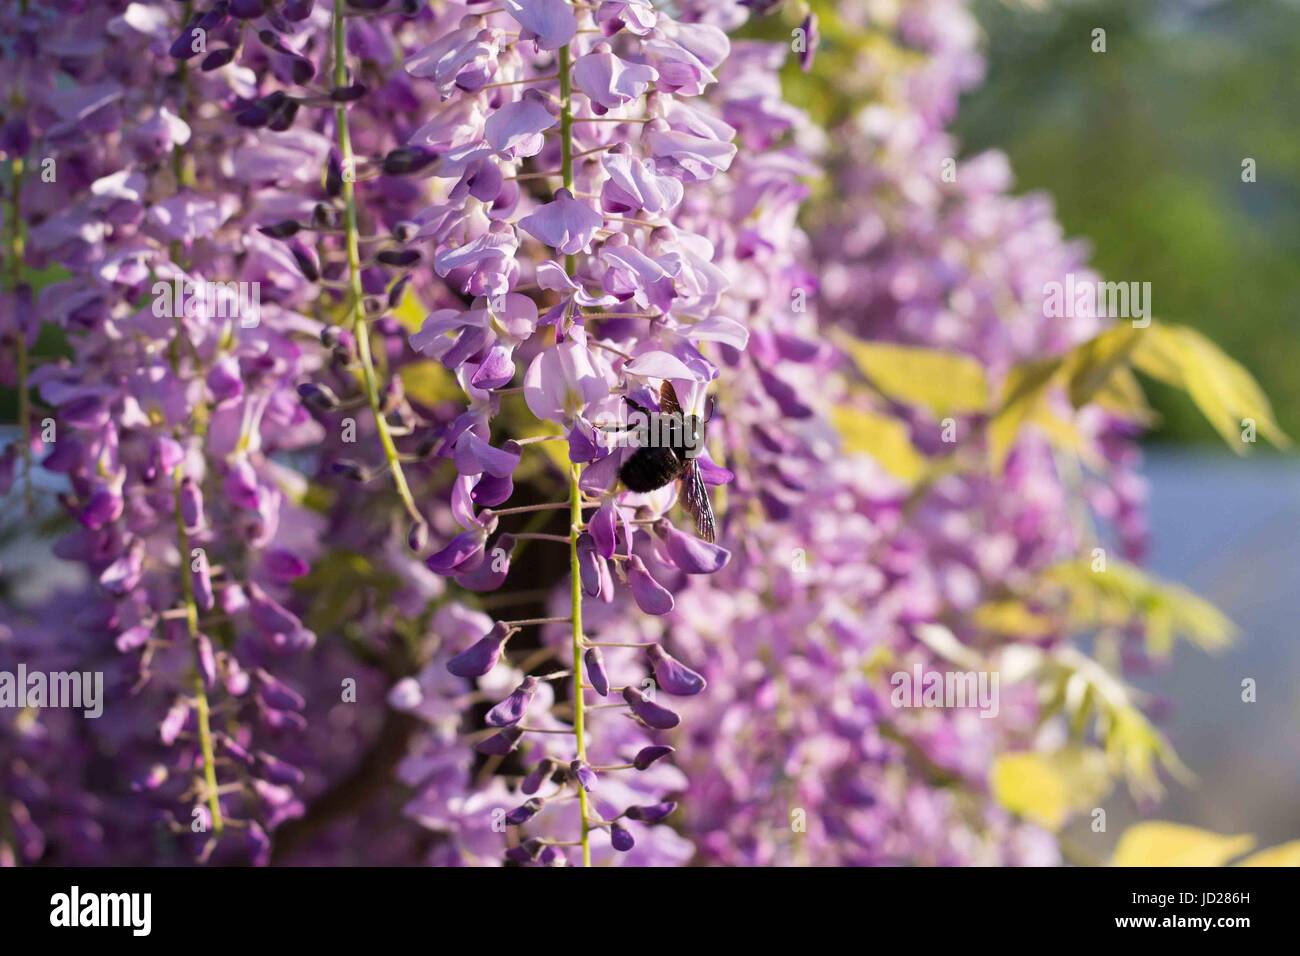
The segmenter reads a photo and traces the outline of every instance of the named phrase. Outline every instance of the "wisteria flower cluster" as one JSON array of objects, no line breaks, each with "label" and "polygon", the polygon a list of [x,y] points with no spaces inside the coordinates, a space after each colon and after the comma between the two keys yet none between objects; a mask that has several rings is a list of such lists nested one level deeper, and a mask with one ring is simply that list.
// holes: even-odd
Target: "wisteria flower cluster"
[{"label": "wisteria flower cluster", "polygon": [[[963,4],[653,3],[649,0],[186,0],[5,4],[5,287],[0,303],[0,381],[17,391],[18,437],[0,456],[0,493],[56,533],[51,556],[82,574],[51,601],[17,600],[0,615],[0,669],[100,671],[108,687],[102,720],[50,708],[0,709],[0,862],[615,865],[1056,862],[1052,835],[994,801],[985,782],[997,756],[1037,745],[1043,683],[1009,687],[997,722],[968,711],[891,709],[888,669],[941,668],[1004,648],[977,612],[1093,542],[1074,519],[1081,501],[1118,529],[1126,557],[1139,558],[1145,533],[1130,418],[1082,401],[1074,424],[1099,466],[1077,483],[1039,433],[1015,437],[1004,470],[982,467],[989,424],[981,409],[954,415],[955,453],[930,412],[865,390],[855,341],[958,352],[997,383],[1028,362],[1059,358],[1107,328],[1095,318],[1055,325],[1035,310],[1034,289],[1085,264],[1040,199],[1012,197],[1004,159],[974,157],[948,183],[936,174],[957,148],[944,132],[959,92],[979,78],[974,29]],[[892,35],[915,56],[862,68],[890,89],[827,137],[781,82],[818,69],[819,11]],[[914,476],[855,439],[864,421],[906,446]],[[1057,615],[1019,646],[1068,647],[1072,622]]]}]

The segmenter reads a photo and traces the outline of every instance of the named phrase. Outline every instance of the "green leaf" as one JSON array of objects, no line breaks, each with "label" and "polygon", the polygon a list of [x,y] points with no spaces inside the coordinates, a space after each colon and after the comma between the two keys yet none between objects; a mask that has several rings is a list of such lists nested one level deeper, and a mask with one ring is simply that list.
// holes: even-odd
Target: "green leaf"
[{"label": "green leaf", "polygon": [[1063,359],[1059,357],[1019,364],[1011,368],[1003,382],[997,410],[988,424],[988,451],[990,466],[994,473],[1001,472],[1023,426],[1042,413],[1047,395],[1063,365]]},{"label": "green leaf", "polygon": [[1071,620],[1081,628],[1117,628],[1136,622],[1146,625],[1148,650],[1156,656],[1167,655],[1176,636],[1182,636],[1206,650],[1219,650],[1230,644],[1235,634],[1235,626],[1214,605],[1175,583],[1159,580],[1131,564],[1112,558],[1107,561],[1106,571],[1093,571],[1088,559],[1072,560],[1056,564],[1044,572],[1044,580],[1064,591]]},{"label": "green leaf", "polygon": [[1071,403],[1076,410],[1089,403],[1106,385],[1113,375],[1125,367],[1138,342],[1139,330],[1127,324],[1112,327],[1075,347],[1066,356],[1063,367]]},{"label": "green leaf", "polygon": [[1250,850],[1256,842],[1252,835],[1225,836],[1195,827],[1165,822],[1146,822],[1129,827],[1120,837],[1111,861],[1112,865],[1124,867],[1183,866],[1223,866],[1231,859]]},{"label": "green leaf", "polygon": [[1246,867],[1293,867],[1300,866],[1300,840],[1294,840],[1257,852],[1241,860],[1235,865]]},{"label": "green leaf", "polygon": [[985,411],[989,403],[989,390],[983,366],[972,357],[960,353],[887,343],[866,342],[841,335],[844,347],[862,373],[881,394],[895,401],[924,407],[940,418],[956,414],[970,414]]},{"label": "green leaf", "polygon": [[910,485],[919,480],[926,471],[928,460],[913,447],[908,429],[904,423],[888,416],[841,404],[831,409],[831,423],[841,438],[843,450],[851,454],[864,454],[870,456],[892,475]]},{"label": "green leaf", "polygon": [[405,393],[423,405],[433,406],[445,401],[453,401],[464,402],[467,397],[453,376],[441,363],[429,360],[422,360],[402,366],[398,373]]},{"label": "green leaf", "polygon": [[1245,453],[1245,444],[1242,440],[1243,419],[1253,419],[1259,434],[1278,447],[1288,447],[1291,441],[1278,425],[1267,397],[1248,371],[1197,330],[1182,326],[1155,324],[1146,329],[1133,353],[1133,361],[1136,368],[1156,379],[1186,392],[1210,424],[1237,454]]},{"label": "green leaf", "polygon": [[1050,754],[1031,752],[1004,754],[996,759],[990,774],[990,789],[996,800],[1010,812],[1052,830],[1059,829],[1072,813],[1091,807],[1108,792],[1111,786],[1104,754],[1095,748],[1072,747]]},{"label": "green leaf", "polygon": [[1041,637],[1053,632],[1057,627],[1051,618],[1033,611],[1022,601],[1013,599],[987,601],[971,612],[971,622],[976,628],[995,634],[1020,638]]}]

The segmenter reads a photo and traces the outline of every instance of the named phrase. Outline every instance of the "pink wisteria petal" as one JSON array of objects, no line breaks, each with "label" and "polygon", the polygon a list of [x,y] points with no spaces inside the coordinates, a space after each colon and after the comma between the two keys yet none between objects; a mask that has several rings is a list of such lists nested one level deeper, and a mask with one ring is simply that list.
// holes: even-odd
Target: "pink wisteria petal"
[{"label": "pink wisteria petal", "polygon": [[521,36],[525,39],[536,39],[538,47],[544,50],[555,50],[571,41],[577,32],[577,21],[572,8],[566,0],[504,0],[503,6],[521,27]]},{"label": "pink wisteria petal", "polygon": [[533,156],[540,152],[544,144],[544,132],[557,124],[558,118],[554,115],[540,96],[526,94],[523,98],[500,108],[487,119],[485,126],[486,139],[492,149],[514,158],[524,158]]},{"label": "pink wisteria petal", "polygon": [[570,191],[561,189],[556,192],[555,200],[541,206],[533,213],[519,221],[519,226],[535,238],[566,256],[589,251],[595,232],[605,224],[602,215],[585,202],[574,198]]},{"label": "pink wisteria petal", "polygon": [[573,80],[578,89],[588,97],[597,113],[614,109],[640,98],[658,77],[658,72],[651,65],[630,63],[609,52],[606,45],[599,49],[578,58],[573,66]]},{"label": "pink wisteria petal", "polygon": [[524,393],[526,404],[536,417],[564,424],[582,412],[587,405],[604,397],[609,393],[609,383],[596,369],[582,329],[576,327],[565,341],[543,351],[534,358],[525,376]]}]

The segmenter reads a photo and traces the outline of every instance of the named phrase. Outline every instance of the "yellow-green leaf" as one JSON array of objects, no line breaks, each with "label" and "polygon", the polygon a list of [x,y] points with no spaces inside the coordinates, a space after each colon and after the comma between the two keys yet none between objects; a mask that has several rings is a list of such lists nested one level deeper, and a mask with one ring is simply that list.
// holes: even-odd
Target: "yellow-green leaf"
[{"label": "yellow-green leaf", "polygon": [[1194,827],[1165,822],[1146,822],[1129,827],[1119,839],[1112,860],[1112,865],[1130,867],[1163,866],[1222,866],[1235,857],[1250,850],[1256,842],[1252,835],[1225,836]]},{"label": "yellow-green leaf", "polygon": [[961,353],[888,343],[862,341],[843,335],[843,344],[861,372],[882,395],[903,403],[925,407],[937,417],[986,411],[989,401],[989,390],[983,367],[977,360]]},{"label": "yellow-green leaf", "polygon": [[1048,763],[1042,755],[1035,753],[1013,753],[1001,755],[997,758],[991,771],[990,782],[993,796],[1007,810],[1054,831],[1066,821],[1069,809],[1069,794],[1064,780]]},{"label": "yellow-green leaf", "polygon": [[1133,622],[1143,623],[1147,630],[1148,648],[1156,655],[1168,654],[1175,636],[1181,635],[1204,649],[1217,650],[1227,646],[1236,634],[1234,624],[1212,604],[1178,584],[1160,580],[1131,564],[1111,557],[1104,571],[1094,571],[1088,559],[1065,561],[1052,566],[1044,572],[1044,581],[1064,591],[1071,620],[1080,628],[1122,627]]},{"label": "yellow-green leaf", "polygon": [[1128,324],[1122,324],[1111,328],[1082,343],[1067,354],[1064,366],[1067,379],[1067,389],[1071,403],[1077,409],[1088,403],[1107,383],[1114,374],[1125,367],[1133,350],[1137,344],[1139,331]]},{"label": "yellow-green leaf", "polygon": [[1248,371],[1202,334],[1184,326],[1155,324],[1145,330],[1133,352],[1133,363],[1137,369],[1165,383],[1186,391],[1210,424],[1237,454],[1245,453],[1245,443],[1242,439],[1243,420],[1254,421],[1257,432],[1278,447],[1289,446],[1290,440],[1278,426],[1268,399]]},{"label": "yellow-green leaf", "polygon": [[1257,852],[1239,861],[1236,865],[1251,867],[1293,867],[1300,866],[1300,840],[1295,840]]},{"label": "yellow-green leaf", "polygon": [[848,406],[840,405],[831,410],[832,424],[840,436],[844,451],[853,454],[865,454],[876,460],[884,469],[897,478],[910,484],[916,482],[926,471],[926,459],[912,445],[907,427],[904,423],[888,416]]},{"label": "yellow-green leaf", "polygon": [[391,315],[395,317],[408,331],[414,332],[420,329],[427,315],[427,311],[418,298],[412,288],[408,285],[399,304],[391,311]]},{"label": "yellow-green leaf", "polygon": [[996,634],[1018,637],[1040,637],[1053,631],[1055,625],[1051,618],[1030,610],[1022,601],[1011,599],[989,601],[976,608],[971,615],[971,622],[978,629]]},{"label": "yellow-green leaf", "polygon": [[422,404],[432,406],[444,401],[466,401],[466,396],[453,375],[439,362],[426,360],[412,363],[404,366],[400,369],[399,376],[406,394]]},{"label": "yellow-green leaf", "polygon": [[1127,367],[1122,367],[1115,370],[1092,398],[1094,404],[1117,416],[1144,426],[1153,426],[1159,418],[1148,404],[1141,386],[1131,369]]},{"label": "yellow-green leaf", "polygon": [[1004,754],[996,759],[990,775],[991,791],[1000,804],[1011,812],[1054,831],[1063,825],[1071,814],[1096,804],[1111,788],[1105,756],[1095,748],[1069,747],[1050,754],[1027,752]]},{"label": "yellow-green leaf", "polygon": [[988,426],[988,452],[991,470],[1000,473],[1023,425],[1040,413],[1047,394],[1063,365],[1061,357],[1018,364],[1010,369],[1002,385],[998,407]]}]

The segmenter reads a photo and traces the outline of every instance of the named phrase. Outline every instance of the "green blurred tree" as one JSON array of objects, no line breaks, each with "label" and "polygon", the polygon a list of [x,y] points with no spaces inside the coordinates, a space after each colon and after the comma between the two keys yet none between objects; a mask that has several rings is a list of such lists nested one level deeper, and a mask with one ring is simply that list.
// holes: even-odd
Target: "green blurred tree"
[{"label": "green blurred tree", "polygon": [[[1091,0],[1027,4],[1000,0],[976,0],[975,11],[987,34],[988,80],[963,100],[956,130],[967,153],[998,147],[1010,154],[1020,191],[1042,189],[1052,194],[1067,233],[1092,240],[1095,266],[1109,279],[1151,281],[1155,316],[1199,328],[1256,374],[1274,403],[1283,429],[1300,434],[1300,284],[1300,105],[1294,65],[1300,60],[1300,7],[1282,0],[1232,0],[1222,3]],[[1165,420],[1156,437],[1182,441],[1214,440],[1213,433],[1186,399],[1153,383],[1150,396]],[[1107,52],[1092,52],[1092,30],[1106,30]],[[1248,157],[1256,162],[1256,182],[1242,182],[1242,162]]]}]

